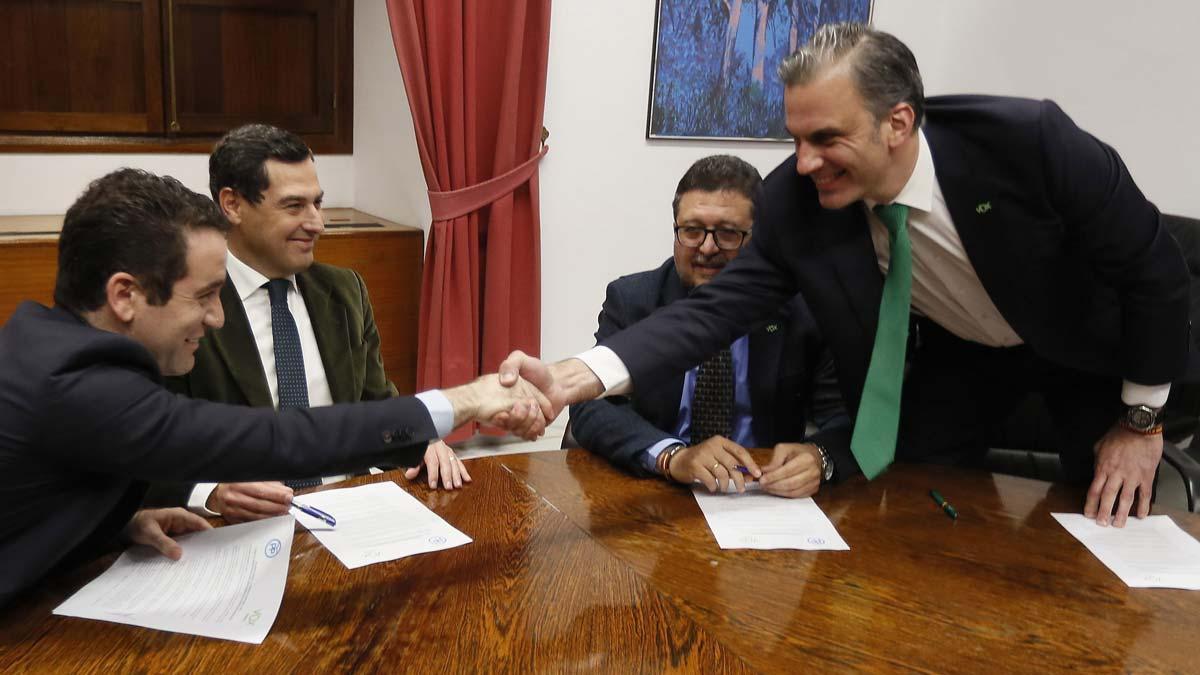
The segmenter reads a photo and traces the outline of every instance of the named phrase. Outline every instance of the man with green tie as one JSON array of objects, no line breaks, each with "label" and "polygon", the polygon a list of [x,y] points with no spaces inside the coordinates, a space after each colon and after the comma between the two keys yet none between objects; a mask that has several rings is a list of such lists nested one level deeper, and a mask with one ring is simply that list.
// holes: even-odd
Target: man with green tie
[{"label": "man with green tie", "polygon": [[1173,379],[1182,373],[1188,357],[1188,273],[1178,246],[1160,223],[1159,213],[1138,189],[1115,150],[1079,128],[1054,102],[983,96],[926,97],[912,51],[893,36],[860,24],[827,25],[781,65],[787,126],[796,152],[767,177],[750,246],[717,278],[687,299],[547,370],[538,361],[514,353],[501,372],[531,375],[558,404],[603,394],[618,394],[694,364],[797,292],[802,292],[834,355],[842,393],[855,424],[839,438],[822,438],[839,475],[861,471],[873,479],[897,458],[950,463],[971,463],[985,451],[988,432],[1030,391],[1045,394],[1067,477],[1090,482],[1084,513],[1121,527],[1131,510],[1145,517],[1162,448],[1160,416]]}]

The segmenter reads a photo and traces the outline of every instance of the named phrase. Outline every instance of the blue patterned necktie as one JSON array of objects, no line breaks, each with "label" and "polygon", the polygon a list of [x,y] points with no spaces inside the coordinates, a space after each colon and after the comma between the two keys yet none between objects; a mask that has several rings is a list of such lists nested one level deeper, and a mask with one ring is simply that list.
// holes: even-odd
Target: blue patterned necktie
[{"label": "blue patterned necktie", "polygon": [[[287,295],[291,282],[286,279],[274,279],[265,284],[270,298],[272,335],[274,347],[275,365],[278,387],[279,409],[309,408],[309,402],[303,356],[297,326],[288,306]],[[283,481],[294,490],[321,485],[320,478]]]},{"label": "blue patterned necktie", "polygon": [[693,396],[692,417],[690,436],[691,444],[696,445],[716,435],[729,437],[732,417],[733,391],[734,386],[731,353],[730,349],[726,348],[701,364],[698,370]]}]

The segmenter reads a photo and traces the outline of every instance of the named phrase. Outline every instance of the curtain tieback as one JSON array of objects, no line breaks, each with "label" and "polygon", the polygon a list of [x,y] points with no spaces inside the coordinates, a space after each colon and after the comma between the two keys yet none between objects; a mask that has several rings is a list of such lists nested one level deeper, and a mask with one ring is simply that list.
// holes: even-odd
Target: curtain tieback
[{"label": "curtain tieback", "polygon": [[528,181],[537,169],[540,161],[550,148],[544,144],[541,151],[528,160],[507,172],[490,179],[465,188],[448,191],[428,191],[433,222],[449,220],[471,213],[500,199]]}]

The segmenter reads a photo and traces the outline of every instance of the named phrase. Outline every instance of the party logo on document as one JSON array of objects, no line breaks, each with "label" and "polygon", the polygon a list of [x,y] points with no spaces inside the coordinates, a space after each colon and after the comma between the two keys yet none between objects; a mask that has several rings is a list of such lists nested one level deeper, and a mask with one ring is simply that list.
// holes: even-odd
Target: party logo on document
[{"label": "party logo on document", "polygon": [[264,551],[267,558],[273,558],[279,553],[282,548],[282,545],[279,539],[272,539],[266,543]]}]

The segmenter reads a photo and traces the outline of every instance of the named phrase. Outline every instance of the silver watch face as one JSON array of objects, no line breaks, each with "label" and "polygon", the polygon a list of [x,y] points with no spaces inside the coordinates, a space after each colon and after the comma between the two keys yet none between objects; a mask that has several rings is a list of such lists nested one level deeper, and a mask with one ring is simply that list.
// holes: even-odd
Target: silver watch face
[{"label": "silver watch face", "polygon": [[822,469],[822,480],[827,482],[831,480],[834,472],[834,466],[832,461],[827,452],[821,446],[816,446],[821,459]]},{"label": "silver watch face", "polygon": [[1128,424],[1136,429],[1147,430],[1155,426],[1157,422],[1157,411],[1147,406],[1141,405],[1136,406],[1132,406],[1127,409],[1126,419]]}]

